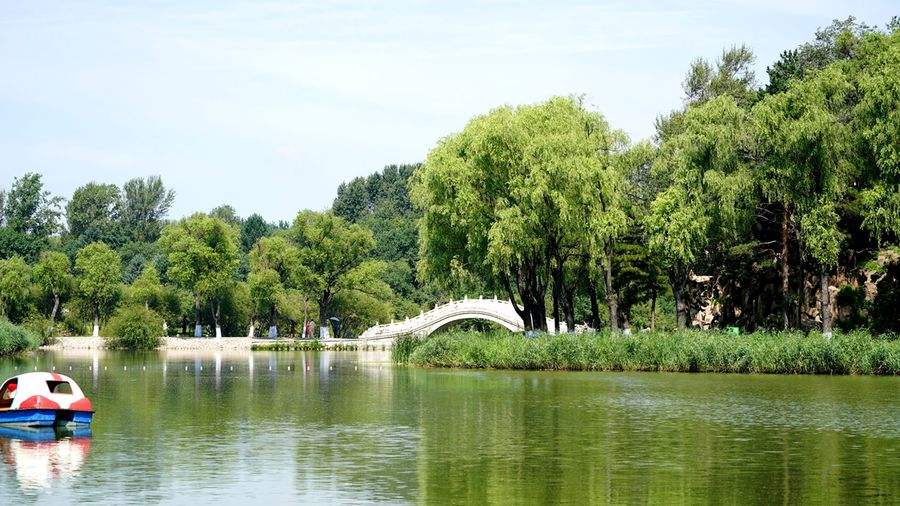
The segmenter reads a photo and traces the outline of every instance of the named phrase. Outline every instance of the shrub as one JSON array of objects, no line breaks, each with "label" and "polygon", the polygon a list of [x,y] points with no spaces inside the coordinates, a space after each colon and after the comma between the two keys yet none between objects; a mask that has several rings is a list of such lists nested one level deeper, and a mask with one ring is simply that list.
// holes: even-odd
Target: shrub
[{"label": "shrub", "polygon": [[55,344],[57,340],[56,336],[57,334],[56,328],[51,324],[49,319],[37,314],[32,314],[22,322],[21,326],[30,331],[39,337],[41,341],[40,345],[48,345]]},{"label": "shrub", "polygon": [[36,334],[25,328],[15,325],[8,321],[4,320],[0,320],[0,355],[4,356],[18,354],[24,351],[35,348],[40,344],[41,338]]},{"label": "shrub", "polygon": [[131,306],[119,310],[109,321],[107,325],[107,347],[112,348],[139,350],[148,350],[157,348],[161,343],[161,338],[163,331],[163,319],[154,311],[141,306]]},{"label": "shrub", "polygon": [[405,334],[396,338],[391,349],[391,357],[393,362],[398,363],[405,363],[409,361],[409,357],[422,341],[421,339],[415,336],[407,334]]}]

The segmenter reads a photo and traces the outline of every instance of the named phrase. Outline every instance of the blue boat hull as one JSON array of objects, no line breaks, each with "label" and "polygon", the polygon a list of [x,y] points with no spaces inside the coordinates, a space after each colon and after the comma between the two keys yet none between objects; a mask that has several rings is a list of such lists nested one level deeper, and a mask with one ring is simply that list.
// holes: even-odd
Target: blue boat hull
[{"label": "blue boat hull", "polygon": [[0,411],[0,424],[5,425],[17,425],[31,427],[50,427],[58,425],[81,424],[90,424],[94,413],[87,411],[74,411],[62,409],[15,409],[13,410]]}]

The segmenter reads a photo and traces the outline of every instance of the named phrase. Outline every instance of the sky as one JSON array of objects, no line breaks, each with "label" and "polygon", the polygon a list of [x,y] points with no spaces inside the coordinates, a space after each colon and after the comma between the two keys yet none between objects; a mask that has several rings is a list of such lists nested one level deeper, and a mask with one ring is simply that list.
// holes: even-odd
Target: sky
[{"label": "sky", "polygon": [[589,2],[585,1],[522,2],[497,0],[484,2],[218,1],[73,1],[59,2],[0,0],[0,187],[8,189],[14,178],[28,172],[40,172],[49,191],[67,198],[78,187],[90,181],[120,184],[134,177],[157,175],[177,193],[172,218],[230,203],[242,217],[257,211],[269,220],[290,220],[301,209],[328,209],[341,182],[380,170],[385,164],[421,162],[441,138],[462,129],[470,118],[504,104],[536,103],[555,95],[585,95],[588,104],[636,141],[651,136],[655,117],[681,105],[681,82],[693,58],[713,59],[728,46],[747,43],[756,54],[759,85],[766,84],[765,69],[782,51],[811,40],[816,29],[851,14],[871,25],[883,25],[900,12],[895,1],[722,0]]}]

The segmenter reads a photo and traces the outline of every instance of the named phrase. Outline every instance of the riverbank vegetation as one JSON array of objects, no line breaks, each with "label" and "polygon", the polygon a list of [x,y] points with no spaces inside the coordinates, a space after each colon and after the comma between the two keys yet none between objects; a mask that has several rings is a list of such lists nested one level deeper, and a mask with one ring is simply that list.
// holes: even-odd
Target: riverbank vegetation
[{"label": "riverbank vegetation", "polygon": [[122,308],[113,315],[108,324],[108,336],[106,342],[108,348],[115,349],[142,350],[150,350],[158,348],[162,344],[161,331],[163,324],[163,319],[154,311],[143,306],[138,305]]},{"label": "riverbank vegetation", "polygon": [[341,337],[354,337],[373,324],[411,316],[449,299],[493,295],[510,298],[529,329],[548,330],[548,320],[618,333],[628,329],[674,330],[686,328],[811,331],[866,329],[874,335],[900,331],[900,133],[900,20],[877,29],[848,17],[818,31],[810,42],[785,52],[767,68],[768,84],[762,85],[753,70],[756,56],[744,45],[725,49],[717,61],[695,60],[687,71],[681,108],[658,116],[654,137],[635,143],[579,97],[556,97],[537,104],[500,107],[474,118],[458,132],[441,139],[422,164],[396,165],[340,185],[330,211],[299,211],[291,222],[271,222],[256,214],[243,217],[227,204],[177,220],[166,219],[176,195],[157,177],[135,178],[120,186],[89,181],[66,200],[45,190],[40,174],[25,173],[0,194],[0,318],[52,335],[104,334],[111,317],[123,307],[141,306],[161,316],[160,335],[267,335],[319,337],[318,325]]},{"label": "riverbank vegetation", "polygon": [[739,335],[718,331],[647,332],[634,335],[614,334],[607,331],[599,333],[548,335],[532,338],[507,332],[483,333],[444,333],[422,340],[409,336],[398,340],[391,352],[394,362],[431,367],[560,370],[750,373],[795,374],[852,374],[893,375],[900,374],[900,339],[875,339],[866,332],[837,333],[830,339],[818,332],[807,334],[795,332],[761,332]]},{"label": "riverbank vegetation", "polygon": [[7,321],[0,319],[0,356],[9,356],[14,355],[37,348],[41,343],[41,339],[39,335],[21,326],[15,325]]}]

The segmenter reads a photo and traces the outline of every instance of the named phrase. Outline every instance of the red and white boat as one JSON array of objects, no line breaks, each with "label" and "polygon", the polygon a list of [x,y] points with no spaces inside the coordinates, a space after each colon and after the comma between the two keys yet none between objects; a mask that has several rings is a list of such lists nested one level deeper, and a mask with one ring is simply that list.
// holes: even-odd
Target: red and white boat
[{"label": "red and white boat", "polygon": [[91,423],[94,411],[91,403],[74,380],[61,374],[45,372],[32,372],[19,375],[6,380],[0,388],[0,425],[13,425],[33,427],[42,427],[74,424],[79,425]]}]

